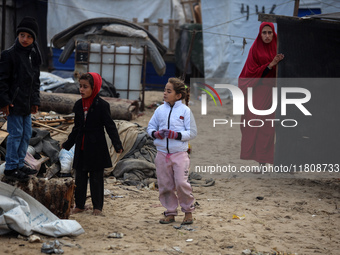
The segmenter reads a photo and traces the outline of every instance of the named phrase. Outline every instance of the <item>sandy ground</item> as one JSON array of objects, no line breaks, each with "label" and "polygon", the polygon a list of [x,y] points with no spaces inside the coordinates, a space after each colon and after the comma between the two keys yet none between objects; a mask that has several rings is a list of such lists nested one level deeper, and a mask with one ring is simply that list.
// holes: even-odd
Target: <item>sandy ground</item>
[{"label": "sandy ground", "polygon": [[[256,162],[239,160],[241,134],[238,126],[219,125],[213,128],[213,119],[227,119],[232,117],[232,102],[224,99],[223,106],[215,106],[210,101],[208,105],[208,115],[204,116],[200,113],[201,108],[200,101],[194,99],[190,106],[195,116],[198,128],[198,137],[192,141],[191,171],[200,171],[203,179],[213,178],[216,185],[192,187],[197,206],[194,214],[195,224],[178,229],[184,216],[181,211],[174,224],[164,225],[158,223],[164,209],[160,204],[157,190],[139,190],[134,187],[121,186],[106,179],[105,188],[113,194],[105,197],[104,216],[91,216],[92,209],[81,214],[71,215],[70,219],[78,220],[86,232],[77,237],[57,238],[64,244],[63,249],[66,254],[228,254],[240,254],[247,249],[272,254],[276,251],[283,252],[278,254],[322,254],[333,255],[340,254],[340,188],[339,175],[335,178],[321,178],[312,174],[259,174],[234,172],[202,173],[209,167],[223,167],[239,171],[241,167],[256,166]],[[43,243],[30,243],[24,239],[18,238],[17,234],[0,236],[0,254],[39,254]],[[154,109],[147,109],[142,116],[132,121],[146,127]],[[162,100],[162,93],[146,92],[146,105]],[[123,238],[109,238],[108,235],[114,233],[123,233]],[[52,241],[56,239],[40,235],[42,242]],[[89,198],[87,202],[91,207],[91,202]]]}]

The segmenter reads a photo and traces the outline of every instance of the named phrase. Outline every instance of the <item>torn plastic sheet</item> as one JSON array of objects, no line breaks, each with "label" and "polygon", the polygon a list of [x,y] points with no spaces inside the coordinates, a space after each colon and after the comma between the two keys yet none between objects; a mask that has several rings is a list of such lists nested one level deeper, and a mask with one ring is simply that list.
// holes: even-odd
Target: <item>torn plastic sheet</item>
[{"label": "torn plastic sheet", "polygon": [[77,236],[85,232],[81,226],[77,221],[60,219],[56,216],[38,201],[20,189],[0,181],[0,235],[8,233],[14,230],[20,234],[25,236],[29,236],[35,232],[54,237],[69,236]]},{"label": "torn plastic sheet", "polygon": [[40,85],[40,89],[41,91],[45,91],[53,89],[64,85],[70,83],[74,83],[74,79],[70,78],[65,79],[53,74],[46,72],[41,71],[40,74],[40,80],[41,84]]}]

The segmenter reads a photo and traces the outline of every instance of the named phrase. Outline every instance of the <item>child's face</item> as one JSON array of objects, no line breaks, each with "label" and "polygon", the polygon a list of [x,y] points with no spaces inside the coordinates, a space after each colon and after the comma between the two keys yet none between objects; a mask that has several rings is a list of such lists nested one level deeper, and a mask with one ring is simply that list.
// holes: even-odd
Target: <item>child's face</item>
[{"label": "child's face", "polygon": [[81,79],[80,81],[79,79],[79,90],[82,98],[84,99],[89,98],[92,94],[93,89],[92,89],[90,84],[88,80]]},{"label": "child's face", "polygon": [[173,88],[173,84],[171,83],[167,83],[164,90],[164,101],[170,104],[171,106],[175,104],[175,102],[181,99],[182,94],[176,94],[175,90]]},{"label": "child's face", "polygon": [[20,32],[18,36],[19,42],[23,47],[27,47],[31,45],[32,44],[34,40],[32,35],[26,32]]}]

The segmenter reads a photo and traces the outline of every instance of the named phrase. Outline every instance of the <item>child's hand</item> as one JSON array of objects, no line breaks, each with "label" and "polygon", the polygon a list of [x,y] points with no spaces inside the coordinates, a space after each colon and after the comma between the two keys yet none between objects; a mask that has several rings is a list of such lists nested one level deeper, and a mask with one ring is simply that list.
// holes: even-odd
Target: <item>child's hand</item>
[{"label": "child's hand", "polygon": [[160,139],[164,139],[165,135],[165,130],[161,130],[157,131],[153,134],[155,138]]},{"label": "child's hand", "polygon": [[9,107],[13,107],[15,105],[11,104],[10,105],[4,106],[4,107],[0,109],[0,113],[1,112],[7,116],[9,115]]},{"label": "child's hand", "polygon": [[121,149],[116,152],[119,154],[123,152],[123,149]]},{"label": "child's hand", "polygon": [[38,111],[38,106],[36,105],[32,105],[31,108],[31,114],[36,114]]},{"label": "child's hand", "polygon": [[175,131],[169,130],[165,130],[165,137],[171,139],[176,139],[178,137],[178,133]]}]

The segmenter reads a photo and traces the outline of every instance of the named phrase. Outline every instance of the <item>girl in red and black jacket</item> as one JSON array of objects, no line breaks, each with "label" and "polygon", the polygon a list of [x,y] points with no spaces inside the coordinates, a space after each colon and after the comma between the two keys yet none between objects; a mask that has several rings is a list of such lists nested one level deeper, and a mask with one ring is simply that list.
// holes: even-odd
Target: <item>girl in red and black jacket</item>
[{"label": "girl in red and black jacket", "polygon": [[75,123],[71,133],[69,135],[67,141],[62,144],[63,149],[70,150],[75,143],[75,151],[73,167],[76,171],[75,182],[76,186],[75,193],[75,207],[72,213],[79,213],[85,210],[86,195],[87,189],[88,175],[90,179],[90,188],[93,207],[93,215],[98,215],[102,212],[104,196],[104,181],[103,179],[104,169],[112,166],[111,158],[108,149],[107,143],[105,137],[104,127],[111,140],[114,147],[117,153],[123,152],[123,148],[117,130],[116,126],[111,117],[109,103],[98,96],[102,83],[102,79],[100,75],[96,73],[85,73],[79,78],[80,92],[82,98],[75,103],[73,110],[75,114]]}]

